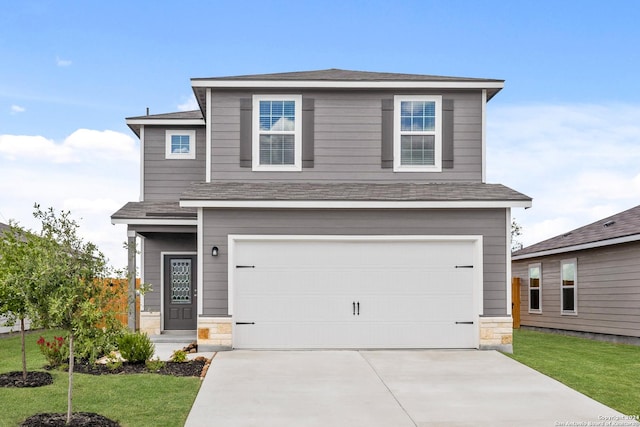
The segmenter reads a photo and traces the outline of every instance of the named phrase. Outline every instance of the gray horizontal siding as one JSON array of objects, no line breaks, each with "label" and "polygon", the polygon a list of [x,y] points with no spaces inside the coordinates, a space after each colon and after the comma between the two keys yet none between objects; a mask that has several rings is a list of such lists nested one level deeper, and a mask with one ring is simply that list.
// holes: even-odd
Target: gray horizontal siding
[{"label": "gray horizontal siding", "polygon": [[352,181],[413,181],[448,182],[463,181],[480,182],[482,178],[482,106],[480,93],[451,92],[442,94],[445,98],[454,100],[454,167],[439,173],[394,173],[392,169],[381,169],[381,100],[391,98],[400,92],[328,92],[296,92],[315,100],[314,168],[304,168],[302,172],[252,172],[251,168],[239,168],[240,99],[250,97],[250,92],[216,92],[212,93],[212,180],[224,181],[267,180],[325,181],[329,182]]},{"label": "gray horizontal siding", "polygon": [[143,266],[144,275],[143,279],[144,283],[151,284],[153,290],[146,293],[144,297],[144,311],[160,311],[160,296],[163,286],[161,282],[161,252],[197,252],[196,233],[190,234],[172,233],[168,234],[150,233],[145,235],[144,239]]},{"label": "gray horizontal siding", "polygon": [[217,210],[205,209],[203,239],[205,245],[202,249],[204,254],[210,253],[212,245],[218,246],[220,250],[219,257],[205,256],[203,260],[204,283],[203,302],[205,315],[227,315],[227,270],[228,254],[227,239],[229,234],[322,235],[484,235],[484,316],[506,316],[506,211],[501,209],[455,210],[324,210],[320,211],[308,210]]},{"label": "gray horizontal siding", "polygon": [[[521,277],[521,325],[529,326],[640,337],[640,243],[635,243],[625,244],[570,253],[566,255],[556,255],[538,259],[514,261],[512,271],[513,277]],[[577,315],[561,315],[560,298],[560,261],[577,257],[578,285],[577,292],[578,298]],[[528,314],[529,299],[527,283],[528,265],[537,262],[542,262],[542,314]]]},{"label": "gray horizontal siding", "polygon": [[[148,201],[157,200],[178,200],[180,195],[188,186],[192,182],[204,181],[206,176],[206,168],[205,163],[206,155],[205,130],[203,126],[175,127],[146,126],[144,134],[144,200]],[[173,129],[196,130],[196,159],[165,159],[166,129]]]}]

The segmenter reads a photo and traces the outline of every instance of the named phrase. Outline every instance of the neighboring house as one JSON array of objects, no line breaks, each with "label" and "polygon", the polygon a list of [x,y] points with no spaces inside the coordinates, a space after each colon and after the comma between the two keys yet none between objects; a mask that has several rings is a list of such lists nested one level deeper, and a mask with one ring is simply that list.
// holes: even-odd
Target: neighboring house
[{"label": "neighboring house", "polygon": [[529,207],[532,199],[505,186],[486,183],[486,103],[503,88],[503,80],[332,70],[192,79],[192,85],[200,110],[127,118],[127,124],[141,140],[141,201],[128,203],[112,216],[112,223],[128,225],[129,239],[142,236],[142,280],[154,286],[145,296],[140,328],[151,333],[196,329],[199,345],[216,348],[511,348],[510,241],[511,207]]},{"label": "neighboring house", "polygon": [[5,230],[9,229],[9,225],[2,223],[0,223],[0,237],[4,232]]},{"label": "neighboring house", "polygon": [[521,325],[525,326],[610,335],[609,339],[614,339],[618,336],[640,338],[640,210],[640,205],[633,208],[512,253],[512,275],[520,279],[521,313]]}]

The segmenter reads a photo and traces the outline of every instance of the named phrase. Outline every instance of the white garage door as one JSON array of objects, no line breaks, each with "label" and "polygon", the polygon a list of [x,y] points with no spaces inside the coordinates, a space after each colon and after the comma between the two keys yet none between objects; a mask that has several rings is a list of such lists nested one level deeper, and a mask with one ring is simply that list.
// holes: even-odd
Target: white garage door
[{"label": "white garage door", "polygon": [[481,266],[477,243],[472,240],[384,240],[352,238],[345,240],[263,240],[233,240],[230,263],[232,285],[234,326],[233,339],[235,348],[259,348],[264,349],[295,348],[477,348],[478,320],[478,270]]}]

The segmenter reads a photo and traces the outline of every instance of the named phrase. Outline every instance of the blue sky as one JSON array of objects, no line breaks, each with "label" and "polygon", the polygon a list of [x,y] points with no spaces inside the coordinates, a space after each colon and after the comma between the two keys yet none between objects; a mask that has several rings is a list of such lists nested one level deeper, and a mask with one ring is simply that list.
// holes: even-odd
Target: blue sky
[{"label": "blue sky", "polygon": [[335,68],[506,79],[505,87],[488,105],[488,182],[501,182],[534,197],[534,208],[513,212],[524,228],[523,243],[530,244],[640,204],[640,89],[637,73],[640,68],[640,2],[634,1],[464,1],[153,1],[25,1],[1,3],[0,7],[0,221],[15,220],[34,228],[31,214],[33,202],[70,210],[82,220],[83,233],[94,241],[120,266],[126,260],[120,244],[127,237],[123,226],[110,226],[109,215],[126,201],[139,199],[138,141],[124,123],[124,118],[144,114],[147,106],[153,114],[194,108],[189,78]]}]

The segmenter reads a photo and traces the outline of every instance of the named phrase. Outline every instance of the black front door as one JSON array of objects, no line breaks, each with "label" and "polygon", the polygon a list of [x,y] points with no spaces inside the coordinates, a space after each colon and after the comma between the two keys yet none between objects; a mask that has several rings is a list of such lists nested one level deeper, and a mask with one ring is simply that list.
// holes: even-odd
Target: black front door
[{"label": "black front door", "polygon": [[197,326],[196,281],[196,255],[164,255],[164,330],[195,330]]}]

